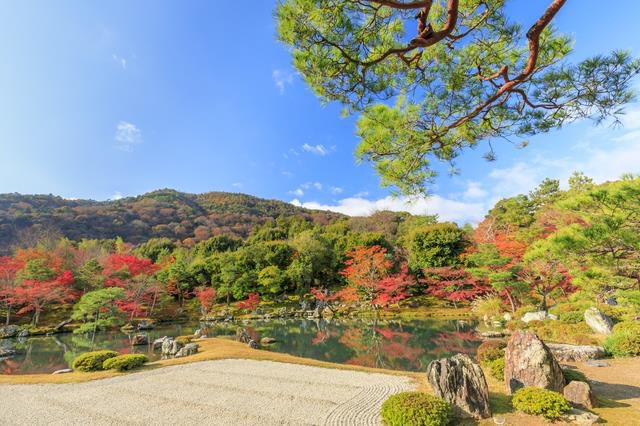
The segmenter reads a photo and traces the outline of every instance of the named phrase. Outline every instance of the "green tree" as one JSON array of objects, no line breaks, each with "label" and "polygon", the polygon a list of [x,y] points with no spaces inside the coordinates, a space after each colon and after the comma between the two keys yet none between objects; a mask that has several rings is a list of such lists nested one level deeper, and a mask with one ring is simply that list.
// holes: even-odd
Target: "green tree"
[{"label": "green tree", "polygon": [[449,266],[458,264],[460,255],[464,250],[467,245],[465,231],[454,224],[450,223],[442,223],[440,224],[428,225],[416,228],[410,231],[404,241],[405,247],[409,254],[409,265],[412,270],[417,271],[421,271],[428,268]]},{"label": "green tree", "polygon": [[83,321],[83,324],[78,328],[74,330],[74,333],[86,333],[91,332],[95,334],[96,330],[119,325],[122,319],[122,313],[116,305],[117,301],[125,299],[125,294],[123,289],[118,287],[113,287],[93,291],[86,293],[76,304],[73,310],[72,319],[78,321]]},{"label": "green tree", "polygon": [[[450,162],[465,149],[488,139],[520,139],[523,145],[529,137],[583,118],[599,121],[618,116],[622,106],[633,98],[632,79],[640,70],[640,61],[633,60],[626,51],[594,56],[576,64],[568,63],[573,41],[568,36],[557,32],[551,23],[559,10],[565,6],[566,0],[553,0],[528,27],[509,18],[504,0],[433,1],[369,0],[283,0],[276,9],[279,39],[291,48],[294,64],[312,90],[324,101],[337,101],[343,104],[346,112],[361,112],[356,129],[361,141],[356,153],[359,159],[373,161],[384,185],[396,185],[401,191],[412,193],[424,191],[426,183],[435,177],[432,160]],[[490,143],[486,159],[496,158]]]},{"label": "green tree", "polygon": [[276,266],[267,266],[259,272],[257,280],[262,289],[261,293],[264,294],[276,295],[281,293],[286,289],[287,276],[285,272]]}]

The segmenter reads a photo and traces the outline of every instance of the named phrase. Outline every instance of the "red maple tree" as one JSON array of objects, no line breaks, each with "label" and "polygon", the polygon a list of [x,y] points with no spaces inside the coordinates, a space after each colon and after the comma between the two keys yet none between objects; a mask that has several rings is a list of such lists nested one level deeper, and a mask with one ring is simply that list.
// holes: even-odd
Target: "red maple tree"
[{"label": "red maple tree", "polygon": [[10,302],[13,292],[19,281],[16,275],[24,266],[23,262],[17,259],[7,256],[0,257],[0,300],[6,311],[6,325],[9,325],[11,317],[12,302]]},{"label": "red maple tree", "polygon": [[216,297],[216,291],[211,287],[199,287],[195,289],[195,295],[199,302],[201,308],[201,312],[203,316],[207,314],[211,309],[215,301]]},{"label": "red maple tree", "polygon": [[37,325],[41,314],[46,307],[51,304],[60,304],[72,302],[77,298],[77,294],[73,291],[72,286],[74,279],[73,273],[69,271],[65,271],[54,279],[49,281],[27,280],[22,281],[19,285],[14,288],[8,300],[13,305],[23,306],[17,312],[18,315],[33,311],[32,324]]},{"label": "red maple tree", "polygon": [[238,305],[237,305],[239,309],[245,309],[249,311],[253,311],[257,308],[259,304],[261,299],[259,294],[257,293],[249,293],[247,299],[238,303]]},{"label": "red maple tree", "polygon": [[457,303],[462,302],[469,302],[479,297],[492,291],[491,287],[481,280],[477,280],[462,268],[446,267],[430,268],[424,271],[425,278],[419,281],[428,285],[426,292],[434,296],[450,301],[457,307]]}]

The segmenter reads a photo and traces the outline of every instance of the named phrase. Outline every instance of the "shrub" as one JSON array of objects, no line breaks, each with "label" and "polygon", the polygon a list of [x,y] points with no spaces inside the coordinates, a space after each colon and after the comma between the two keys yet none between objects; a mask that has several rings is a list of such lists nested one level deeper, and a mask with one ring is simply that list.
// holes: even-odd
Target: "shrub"
[{"label": "shrub", "polygon": [[477,358],[480,363],[490,362],[500,358],[504,358],[504,348],[506,347],[506,343],[500,340],[484,341],[477,349]]},{"label": "shrub", "polygon": [[192,336],[179,336],[175,338],[176,341],[184,345],[185,345],[192,342],[191,341],[195,338]]},{"label": "shrub", "polygon": [[386,425],[391,426],[446,426],[451,422],[453,415],[453,407],[445,401],[434,396],[418,392],[404,392],[390,397],[382,404],[381,415]]},{"label": "shrub", "polygon": [[502,357],[485,363],[484,366],[488,369],[491,376],[497,380],[501,381],[504,380],[505,359]]},{"label": "shrub", "polygon": [[599,342],[593,336],[592,331],[586,323],[582,322],[576,324],[572,324],[561,321],[548,320],[536,325],[533,320],[529,324],[528,329],[536,333],[544,341],[568,343],[581,345],[596,344]]},{"label": "shrub", "polygon": [[618,323],[613,326],[613,331],[614,333],[621,332],[627,332],[632,331],[635,329],[640,328],[640,322],[636,321],[625,321]]},{"label": "shrub", "polygon": [[588,383],[588,380],[586,376],[581,372],[577,370],[567,368],[563,368],[563,373],[565,380],[566,383],[570,383],[572,381],[578,381]]},{"label": "shrub", "polygon": [[125,354],[114,357],[105,360],[102,367],[106,370],[115,369],[119,371],[125,371],[134,369],[139,367],[148,362],[148,358],[144,355],[140,354]]},{"label": "shrub", "polygon": [[482,319],[486,317],[489,318],[495,318],[496,316],[500,317],[503,310],[503,304],[501,298],[497,296],[493,295],[488,296],[475,299],[472,303],[472,311],[478,318]]},{"label": "shrub", "polygon": [[521,330],[526,328],[526,323],[520,320],[511,320],[513,321],[509,321],[506,325],[506,328],[511,331]]},{"label": "shrub", "polygon": [[605,340],[604,345],[606,352],[616,357],[635,356],[640,355],[640,326],[634,326],[626,324],[623,322],[614,326],[614,332]]},{"label": "shrub", "polygon": [[576,324],[581,322],[584,318],[584,312],[580,311],[572,311],[570,312],[563,312],[559,314],[559,317],[561,321],[572,324]]},{"label": "shrub", "polygon": [[118,356],[118,352],[107,350],[97,351],[84,353],[75,358],[72,364],[72,369],[86,372],[103,370],[103,365],[105,360]]},{"label": "shrub", "polygon": [[531,387],[525,387],[516,391],[513,396],[512,403],[515,409],[524,413],[534,415],[540,415],[548,419],[555,419],[560,417],[565,413],[571,410],[570,405],[562,394],[550,390]]}]

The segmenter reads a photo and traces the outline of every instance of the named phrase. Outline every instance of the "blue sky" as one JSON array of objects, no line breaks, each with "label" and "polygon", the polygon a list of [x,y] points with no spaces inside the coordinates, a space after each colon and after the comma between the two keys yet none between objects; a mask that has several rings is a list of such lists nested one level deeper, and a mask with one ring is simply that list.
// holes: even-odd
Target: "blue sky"
[{"label": "blue sky", "polygon": [[[272,1],[238,2],[189,1],[39,1],[6,2],[0,20],[0,192],[51,193],[69,198],[110,199],[167,187],[189,192],[224,191],[240,192],[353,214],[364,214],[380,208],[439,214],[445,220],[477,222],[496,199],[528,191],[546,176],[565,179],[574,170],[581,170],[601,181],[617,178],[624,172],[640,172],[640,106],[630,105],[624,129],[596,128],[585,122],[534,139],[524,151],[500,144],[496,163],[482,160],[483,149],[468,152],[457,162],[462,174],[451,178],[444,167],[429,200],[391,199],[368,164],[356,165],[352,153],[358,141],[354,135],[354,118],[341,119],[339,105],[321,105],[292,69],[287,49],[276,41]],[[576,38],[575,58],[622,48],[640,54],[640,30],[636,29],[640,5],[630,0],[622,0],[609,7],[596,0],[569,1],[556,20],[557,27]],[[510,12],[521,22],[531,23],[546,6],[549,0],[511,1]]]}]

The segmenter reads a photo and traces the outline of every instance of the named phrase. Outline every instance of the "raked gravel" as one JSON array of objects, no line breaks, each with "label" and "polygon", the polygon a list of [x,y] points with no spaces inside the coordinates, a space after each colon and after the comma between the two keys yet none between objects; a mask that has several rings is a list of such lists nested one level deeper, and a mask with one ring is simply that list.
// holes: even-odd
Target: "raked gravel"
[{"label": "raked gravel", "polygon": [[52,385],[0,385],[0,425],[196,425],[346,425],[380,425],[379,413],[381,404],[391,394],[414,389],[414,385],[408,377],[330,369],[266,361],[240,360],[221,360],[179,365],[113,378],[78,384]]}]

